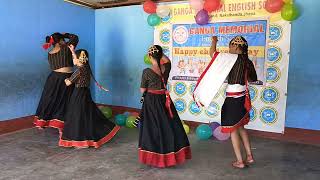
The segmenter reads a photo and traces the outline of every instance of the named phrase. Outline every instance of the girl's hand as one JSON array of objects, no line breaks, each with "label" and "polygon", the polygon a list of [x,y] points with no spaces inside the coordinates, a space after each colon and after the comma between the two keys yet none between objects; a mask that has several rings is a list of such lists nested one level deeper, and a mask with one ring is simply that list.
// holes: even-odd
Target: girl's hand
[{"label": "girl's hand", "polygon": [[68,46],[71,52],[74,53],[75,51],[74,50],[74,46],[71,44]]},{"label": "girl's hand", "polygon": [[216,43],[218,40],[217,36],[212,36],[212,43]]},{"label": "girl's hand", "polygon": [[65,82],[66,86],[70,86],[72,83],[69,79],[65,79]]}]

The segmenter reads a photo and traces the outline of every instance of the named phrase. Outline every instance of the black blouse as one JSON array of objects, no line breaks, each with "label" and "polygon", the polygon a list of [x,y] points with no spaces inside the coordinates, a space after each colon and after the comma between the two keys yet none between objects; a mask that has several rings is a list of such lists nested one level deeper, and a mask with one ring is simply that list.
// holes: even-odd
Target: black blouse
[{"label": "black blouse", "polygon": [[59,69],[65,67],[73,67],[72,53],[71,52],[68,47],[68,46],[72,44],[75,48],[78,43],[78,36],[77,36],[73,34],[66,33],[65,35],[69,40],[67,43],[60,46],[60,50],[56,53],[50,54],[49,52],[48,55],[48,61],[51,69],[54,70]]},{"label": "black blouse", "polygon": [[78,87],[88,87],[90,86],[91,74],[91,70],[89,65],[87,64],[84,65],[79,67],[78,68],[73,74],[72,74],[70,78],[67,78],[73,83],[75,83],[75,86]]},{"label": "black blouse", "polygon": [[228,84],[238,84],[245,85],[245,74],[247,70],[247,73],[248,81],[251,82],[257,81],[257,75],[253,64],[250,60],[246,58],[241,58],[239,55],[238,58],[236,61],[227,78],[228,82]]},{"label": "black blouse", "polygon": [[[141,82],[141,88],[145,88],[155,90],[160,90],[165,88],[161,76],[156,73],[151,69],[149,68],[147,68],[143,70],[143,72]],[[169,76],[171,68],[171,63],[166,63],[162,65],[165,69],[163,73],[163,77],[166,84],[167,83]]]}]

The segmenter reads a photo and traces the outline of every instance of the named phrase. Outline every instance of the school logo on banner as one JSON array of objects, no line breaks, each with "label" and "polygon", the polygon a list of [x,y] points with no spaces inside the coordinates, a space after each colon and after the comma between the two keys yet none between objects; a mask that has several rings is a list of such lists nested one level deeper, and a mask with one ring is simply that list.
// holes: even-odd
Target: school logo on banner
[{"label": "school logo on banner", "polygon": [[268,83],[273,83],[277,82],[280,78],[281,74],[279,73],[281,73],[279,68],[274,66],[270,66],[272,67],[268,67],[267,70],[267,74],[266,79]]},{"label": "school logo on banner", "polygon": [[201,113],[202,109],[202,108],[197,105],[194,101],[190,101],[189,106],[189,112],[194,115],[199,115]]},{"label": "school logo on banner", "polygon": [[275,104],[279,99],[279,93],[277,89],[273,87],[266,87],[268,88],[264,88],[261,94],[261,100],[265,103],[271,104]]},{"label": "school logo on banner", "polygon": [[191,83],[189,87],[189,91],[190,95],[193,95],[194,90],[196,86],[196,84],[195,83]]},{"label": "school logo on banner", "polygon": [[175,107],[178,112],[179,113],[181,113],[185,112],[186,108],[186,104],[185,100],[179,98],[175,100],[174,103]]},{"label": "school logo on banner", "polygon": [[187,42],[189,36],[188,29],[184,26],[179,26],[175,28],[173,32],[173,40],[178,44],[183,44]]},{"label": "school logo on banner", "polygon": [[257,117],[257,113],[255,112],[257,112],[256,108],[252,106],[251,110],[249,112],[250,118],[250,122],[256,121],[255,120]]},{"label": "school logo on banner", "polygon": [[269,37],[271,41],[276,42],[280,40],[282,36],[283,32],[282,34],[282,27],[278,25],[274,24],[272,25],[270,25],[269,32]]},{"label": "school logo on banner", "polygon": [[181,96],[182,96],[186,93],[187,89],[186,84],[182,82],[177,82],[175,85],[174,91],[176,95]]},{"label": "school logo on banner", "polygon": [[169,44],[170,40],[170,30],[168,29],[164,29],[162,30],[161,30],[159,35],[160,37],[159,36],[160,41],[164,44]]},{"label": "school logo on banner", "polygon": [[169,15],[162,18],[161,19],[162,22],[165,23],[169,23],[172,18],[172,11],[170,11]]},{"label": "school logo on banner", "polygon": [[257,88],[253,86],[249,86],[249,92],[250,98],[252,102],[256,100],[257,95],[258,91]]},{"label": "school logo on banner", "polygon": [[271,63],[275,63],[279,61],[282,57],[282,53],[280,49],[281,48],[279,48],[275,46],[271,46],[268,50],[267,53],[268,61]]},{"label": "school logo on banner", "polygon": [[206,110],[205,113],[206,111],[206,115],[212,118],[213,117],[217,117],[215,116],[219,115],[220,108],[218,104],[215,102],[211,102],[209,106]]},{"label": "school logo on banner", "polygon": [[277,121],[278,115],[277,111],[272,107],[265,107],[261,109],[260,114],[260,118],[264,123],[269,125],[273,124]]},{"label": "school logo on banner", "polygon": [[171,83],[168,82],[166,86],[167,89],[170,93],[172,88],[171,86]]},{"label": "school logo on banner", "polygon": [[169,57],[170,55],[170,51],[169,47],[165,46],[162,46],[163,52],[165,55]]}]

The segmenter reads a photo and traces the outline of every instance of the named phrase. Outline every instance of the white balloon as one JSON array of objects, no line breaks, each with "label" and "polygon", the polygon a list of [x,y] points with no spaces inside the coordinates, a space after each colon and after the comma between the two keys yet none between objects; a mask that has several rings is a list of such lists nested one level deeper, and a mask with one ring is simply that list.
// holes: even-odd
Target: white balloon
[{"label": "white balloon", "polygon": [[163,18],[169,15],[170,13],[170,8],[167,6],[158,6],[156,10],[157,15],[162,18]]}]

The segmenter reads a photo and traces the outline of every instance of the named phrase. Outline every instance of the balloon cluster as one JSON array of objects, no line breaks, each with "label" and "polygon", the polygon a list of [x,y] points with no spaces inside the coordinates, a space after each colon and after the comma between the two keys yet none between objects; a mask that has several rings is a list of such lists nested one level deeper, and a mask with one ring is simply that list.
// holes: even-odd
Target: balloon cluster
[{"label": "balloon cluster", "polygon": [[139,114],[136,112],[125,112],[122,114],[117,114],[115,117],[115,123],[120,126],[125,126],[129,128],[134,128],[139,126],[139,122],[137,125],[136,123],[136,119]]},{"label": "balloon cluster", "polygon": [[189,0],[189,3],[190,5],[196,12],[195,20],[197,24],[202,25],[206,25],[210,21],[210,17],[209,14],[221,8],[222,5],[221,0]]},{"label": "balloon cluster", "polygon": [[281,11],[281,16],[284,20],[291,21],[292,21],[298,18],[300,13],[298,7],[294,4],[293,0],[267,0],[265,6],[266,11],[267,11],[270,13],[276,13]]},{"label": "balloon cluster", "polygon": [[221,131],[221,127],[219,123],[215,122],[208,124],[202,124],[197,127],[196,132],[197,137],[201,140],[205,140],[208,139],[213,136],[214,137],[218,140],[223,141],[224,141],[230,138],[230,133],[222,133]]},{"label": "balloon cluster", "polygon": [[148,24],[151,26],[156,26],[160,24],[161,22],[161,18],[163,18],[169,15],[170,13],[170,8],[167,6],[159,6],[157,7],[156,3],[150,0],[146,0],[143,5],[143,8],[146,13],[150,14],[147,19]]}]

